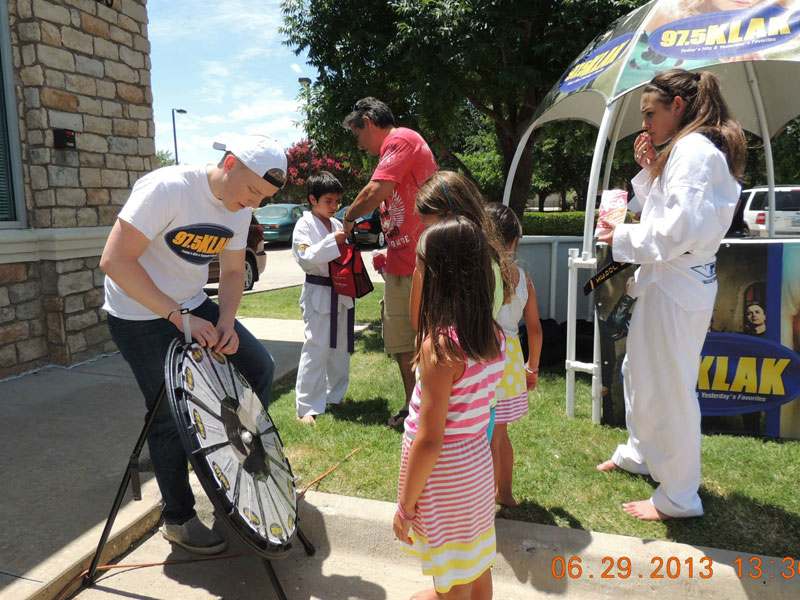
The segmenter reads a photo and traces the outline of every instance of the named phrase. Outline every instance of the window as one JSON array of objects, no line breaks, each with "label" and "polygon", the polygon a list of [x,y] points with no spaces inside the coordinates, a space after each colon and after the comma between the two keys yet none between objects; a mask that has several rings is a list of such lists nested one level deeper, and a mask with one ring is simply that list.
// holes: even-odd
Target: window
[{"label": "window", "polygon": [[[800,189],[796,190],[776,190],[775,195],[775,205],[777,211],[800,211]],[[760,191],[755,193],[754,197],[748,210],[759,211],[763,211],[768,210],[768,193],[765,191]]]},{"label": "window", "polygon": [[289,211],[285,207],[279,206],[268,206],[255,211],[257,218],[272,219],[286,219],[289,215]]},{"label": "window", "polygon": [[761,191],[755,193],[750,205],[749,210],[762,211],[766,205],[768,201],[767,192]]},{"label": "window", "polygon": [[15,196],[12,184],[10,153],[7,122],[8,123],[4,94],[0,93],[0,221],[16,221],[17,217],[15,203]]},{"label": "window", "polygon": [[21,183],[22,171],[19,127],[17,119],[15,91],[13,85],[13,65],[11,59],[10,31],[8,19],[8,0],[0,0],[0,229],[25,227],[24,194]]}]

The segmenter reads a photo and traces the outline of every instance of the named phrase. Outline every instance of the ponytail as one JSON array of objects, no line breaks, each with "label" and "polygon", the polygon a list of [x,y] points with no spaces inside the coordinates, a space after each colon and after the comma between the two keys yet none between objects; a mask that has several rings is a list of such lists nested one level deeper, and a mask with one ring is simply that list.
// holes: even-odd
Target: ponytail
[{"label": "ponytail", "polygon": [[720,90],[718,78],[709,71],[690,72],[680,69],[672,69],[658,75],[644,88],[643,93],[654,93],[658,95],[660,103],[669,104],[679,95],[686,103],[686,109],[683,115],[678,132],[656,159],[651,171],[652,180],[658,177],[663,173],[672,150],[680,139],[695,132],[705,135],[725,156],[730,173],[738,180],[742,180],[745,168],[747,145],[741,125],[731,117],[730,112]]}]

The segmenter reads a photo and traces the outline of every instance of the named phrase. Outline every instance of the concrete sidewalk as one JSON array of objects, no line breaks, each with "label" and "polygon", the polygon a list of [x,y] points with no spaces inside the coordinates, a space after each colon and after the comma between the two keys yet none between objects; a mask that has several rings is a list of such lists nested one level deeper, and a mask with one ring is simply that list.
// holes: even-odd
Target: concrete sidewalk
[{"label": "concrete sidewalk", "polygon": [[[558,597],[576,600],[625,597],[636,599],[709,599],[732,600],[743,598],[779,600],[797,599],[798,584],[778,578],[765,582],[739,579],[735,573],[736,553],[707,548],[497,519],[498,556],[493,571],[494,597],[498,600],[535,600]],[[372,600],[405,599],[417,591],[430,587],[430,579],[422,574],[418,559],[407,556],[401,544],[393,539],[392,523],[395,507],[392,503],[311,492],[300,506],[300,525],[317,548],[315,556],[307,557],[298,541],[287,558],[272,563],[290,600]],[[239,541],[235,534],[218,525],[231,543],[225,558],[216,561],[185,563],[115,571],[102,576],[95,587],[78,594],[78,600],[109,600],[120,598],[202,600],[217,599],[258,600],[271,597],[271,585],[261,560]],[[127,565],[160,563],[192,558],[189,554],[168,544],[158,532],[120,561]],[[652,557],[675,557],[683,568],[681,577],[652,579]],[[611,556],[615,562],[624,556],[631,559],[631,578],[602,578]],[[553,565],[558,556],[580,561],[580,575],[554,577]],[[212,522],[211,507],[195,481],[200,516],[207,522]],[[713,560],[713,574],[706,579],[699,578],[705,556]],[[697,565],[691,578],[686,571],[687,560]],[[619,572],[615,566],[608,574],[614,575]]]},{"label": "concrete sidewalk", "polygon": [[[0,447],[4,492],[0,497],[0,598],[50,600],[88,565],[144,417],[143,403],[130,370],[118,354],[68,369],[50,368],[0,383]],[[765,577],[759,580],[739,579],[734,568],[736,558],[749,559],[745,554],[500,519],[497,523],[498,559],[494,574],[496,599],[523,600],[557,596],[579,599],[619,597],[644,598],[794,599],[800,597],[800,576],[785,581],[779,574],[780,563],[764,557]],[[306,557],[298,545],[287,559],[274,563],[289,598],[309,600],[382,599],[404,598],[429,584],[416,559],[407,557],[391,536],[392,503],[311,493],[302,505],[302,526],[319,550],[314,557]],[[165,599],[250,599],[270,597],[269,584],[262,563],[227,532],[237,558],[109,573],[100,577],[97,587],[80,593],[81,600],[104,598]],[[128,494],[104,563],[136,546],[122,561],[127,564],[190,558],[152,533],[160,513],[158,486],[145,474],[142,502],[134,502]],[[246,318],[245,323],[276,357],[276,380],[295,369],[302,344],[303,322]],[[654,557],[673,558],[682,570],[677,578],[652,578]],[[557,557],[579,559],[580,571],[558,577]],[[631,578],[601,576],[612,561],[611,575],[619,574],[619,559],[631,558]],[[210,503],[198,492],[198,507],[204,519],[211,521]],[[713,574],[705,579],[700,577],[703,556],[713,559]],[[691,577],[686,566],[694,564]]]}]

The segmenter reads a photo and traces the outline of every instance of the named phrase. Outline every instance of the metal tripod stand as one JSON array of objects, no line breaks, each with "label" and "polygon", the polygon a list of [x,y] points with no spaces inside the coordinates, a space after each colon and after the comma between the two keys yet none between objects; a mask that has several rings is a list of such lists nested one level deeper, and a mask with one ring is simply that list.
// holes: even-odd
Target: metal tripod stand
[{"label": "metal tripod stand", "polygon": [[[139,477],[139,458],[148,434],[166,394],[166,386],[162,384],[156,402],[146,418],[145,423],[133,449],[131,454],[95,553],[87,573],[84,577],[76,593],[93,586],[98,576],[98,564],[129,485],[133,483],[134,498],[141,501],[141,491]],[[270,560],[262,556],[264,565],[278,600],[288,600]],[[315,548],[298,526],[296,534],[308,556],[314,556]]]}]

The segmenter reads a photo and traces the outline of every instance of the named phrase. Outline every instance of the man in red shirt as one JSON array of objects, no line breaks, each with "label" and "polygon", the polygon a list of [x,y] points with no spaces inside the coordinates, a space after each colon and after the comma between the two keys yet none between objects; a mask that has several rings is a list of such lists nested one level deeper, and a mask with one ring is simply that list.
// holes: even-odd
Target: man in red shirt
[{"label": "man in red shirt", "polygon": [[424,139],[413,130],[396,126],[393,114],[386,104],[372,97],[366,97],[356,102],[351,113],[343,121],[344,127],[350,129],[357,138],[359,148],[380,158],[371,180],[360,192],[345,215],[344,231],[349,236],[356,218],[369,213],[380,206],[381,222],[387,244],[387,259],[384,271],[385,287],[383,313],[383,331],[385,351],[397,359],[405,389],[405,407],[389,420],[389,426],[403,425],[415,381],[411,365],[415,347],[415,331],[412,327],[409,315],[409,302],[412,276],[416,259],[416,247],[423,226],[414,208],[416,194],[422,184],[438,169],[433,154]]}]

